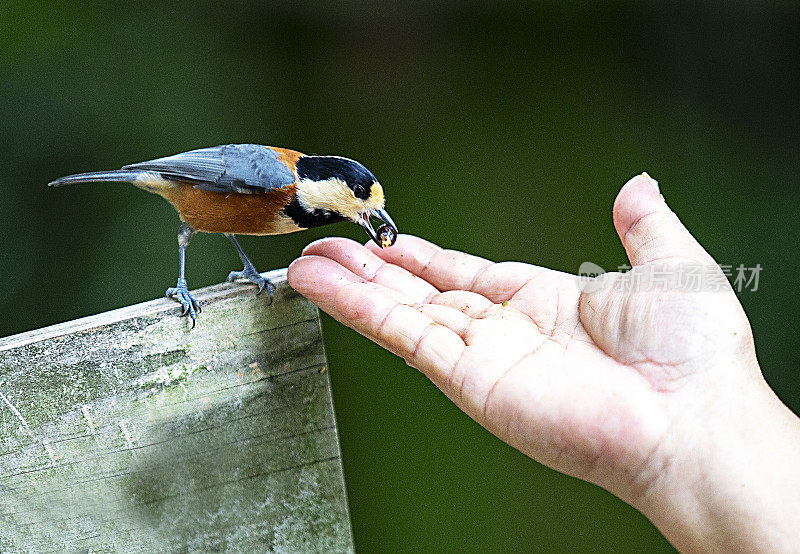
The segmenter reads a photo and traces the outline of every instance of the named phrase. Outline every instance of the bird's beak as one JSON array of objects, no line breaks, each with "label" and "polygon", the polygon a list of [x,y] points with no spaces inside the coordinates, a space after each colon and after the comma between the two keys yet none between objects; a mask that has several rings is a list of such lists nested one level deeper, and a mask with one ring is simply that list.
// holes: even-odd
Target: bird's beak
[{"label": "bird's beak", "polygon": [[[396,240],[398,231],[395,224],[387,212],[383,208],[361,213],[358,223],[365,229],[373,241],[382,248],[393,245]],[[371,217],[374,217],[382,222],[376,233],[370,221]]]}]

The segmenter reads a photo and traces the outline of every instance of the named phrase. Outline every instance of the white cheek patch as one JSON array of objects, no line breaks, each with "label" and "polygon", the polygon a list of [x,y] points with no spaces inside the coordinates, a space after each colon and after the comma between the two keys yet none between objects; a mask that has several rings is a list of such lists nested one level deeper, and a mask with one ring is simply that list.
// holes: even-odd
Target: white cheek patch
[{"label": "white cheek patch", "polygon": [[356,198],[353,192],[345,183],[338,179],[331,179],[324,181],[299,180],[297,184],[297,198],[301,205],[308,211],[323,210],[339,214],[353,221],[359,221],[361,213],[371,210],[381,209],[384,205],[384,197],[381,185],[376,183],[372,185],[370,197],[366,201]]}]

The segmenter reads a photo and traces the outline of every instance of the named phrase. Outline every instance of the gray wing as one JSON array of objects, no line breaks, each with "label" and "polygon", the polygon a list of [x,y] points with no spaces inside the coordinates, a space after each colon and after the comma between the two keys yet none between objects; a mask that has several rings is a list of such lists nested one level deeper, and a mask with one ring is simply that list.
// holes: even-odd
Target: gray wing
[{"label": "gray wing", "polygon": [[295,182],[294,172],[279,160],[279,154],[269,147],[255,144],[232,144],[189,151],[171,156],[124,166],[125,170],[155,171],[166,179],[189,182],[199,189],[218,192],[261,193],[277,188],[282,188]]}]

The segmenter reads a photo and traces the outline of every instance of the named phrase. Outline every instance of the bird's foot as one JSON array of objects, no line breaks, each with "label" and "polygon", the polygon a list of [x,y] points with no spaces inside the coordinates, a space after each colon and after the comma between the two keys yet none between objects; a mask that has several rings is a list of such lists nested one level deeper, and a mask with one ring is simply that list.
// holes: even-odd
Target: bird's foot
[{"label": "bird's foot", "polygon": [[177,286],[175,287],[168,288],[165,294],[166,297],[173,297],[180,303],[183,308],[181,315],[183,317],[188,315],[192,321],[192,328],[194,328],[197,314],[201,313],[201,308],[199,303],[189,292],[185,279],[178,279]]},{"label": "bird's foot", "polygon": [[240,279],[246,279],[258,286],[259,290],[257,294],[261,294],[264,290],[266,288],[269,298],[269,302],[271,305],[273,299],[274,287],[270,280],[264,277],[252,268],[246,268],[241,271],[234,271],[230,272],[226,280],[229,282],[233,282]]}]

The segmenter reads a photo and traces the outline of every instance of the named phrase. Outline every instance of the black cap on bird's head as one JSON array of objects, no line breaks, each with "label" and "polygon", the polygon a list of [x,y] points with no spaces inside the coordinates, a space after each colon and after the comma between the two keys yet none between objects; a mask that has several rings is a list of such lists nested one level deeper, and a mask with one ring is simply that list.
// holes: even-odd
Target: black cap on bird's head
[{"label": "black cap on bird's head", "polygon": [[[360,163],[350,159],[336,156],[301,156],[296,163],[296,170],[298,175],[297,188],[297,198],[301,206],[310,213],[320,212],[358,223],[366,230],[374,242],[382,247],[392,246],[397,238],[397,227],[384,209],[385,199],[382,187],[372,173]],[[376,233],[370,220],[372,216],[383,222]]]}]

